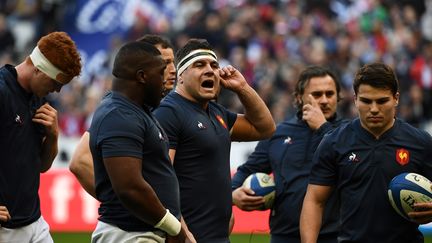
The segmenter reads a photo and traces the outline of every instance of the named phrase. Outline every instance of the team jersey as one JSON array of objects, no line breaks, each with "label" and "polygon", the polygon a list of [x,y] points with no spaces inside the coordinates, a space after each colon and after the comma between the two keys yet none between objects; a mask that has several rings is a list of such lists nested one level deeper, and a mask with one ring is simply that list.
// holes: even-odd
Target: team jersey
[{"label": "team jersey", "polygon": [[162,204],[174,215],[180,218],[179,192],[177,179],[168,155],[168,140],[165,133],[147,107],[139,107],[123,96],[113,91],[105,97],[95,112],[90,129],[90,146],[94,162],[97,199],[101,202],[99,209],[100,220],[106,223],[112,224],[126,231],[152,231],[157,230],[151,226],[133,215],[124,207],[115,193],[104,165],[103,159],[110,157],[134,157],[142,160],[142,175],[145,180],[154,190]]},{"label": "team jersey", "polygon": [[182,214],[189,228],[198,242],[228,242],[228,228],[232,207],[230,168],[230,151],[231,141],[229,132],[236,119],[237,115],[227,110],[215,102],[210,102],[206,111],[201,105],[187,100],[175,92],[170,92],[155,111],[155,115],[167,133],[170,143],[170,148],[176,150],[174,162],[174,166],[180,185],[181,208]]},{"label": "team jersey", "polygon": [[424,131],[415,128],[403,121],[396,119],[392,128],[387,131],[378,139],[362,127],[358,118],[351,122],[338,128],[324,138],[317,150],[314,160],[316,164],[312,169],[310,184],[333,186],[337,191],[341,203],[340,214],[340,220],[341,230],[338,242],[402,242],[406,243],[415,242],[423,242],[423,237],[416,224],[401,217],[392,207],[389,201],[387,191],[389,183],[394,176],[404,172],[415,172],[432,179],[432,137]]},{"label": "team jersey", "polygon": [[[312,165],[312,159],[315,151],[324,135],[342,123],[342,120],[334,118],[325,123],[316,131],[310,129],[308,124],[298,115],[288,120],[278,124],[276,131],[271,138],[260,141],[253,152],[245,163],[238,167],[237,171],[232,180],[232,189],[234,190],[242,185],[247,176],[256,172],[273,173],[276,186],[276,195],[273,207],[270,214],[270,228],[272,237],[283,237],[286,241],[293,242],[300,242],[299,225],[299,221],[303,200],[306,190]],[[333,242],[337,242],[338,224],[338,205],[336,197],[332,196],[325,210],[323,224],[320,234],[320,238],[324,238],[333,239]]]},{"label": "team jersey", "polygon": [[7,228],[15,228],[28,225],[34,222],[41,216],[38,192],[40,180],[40,170],[42,165],[40,157],[43,139],[45,135],[45,128],[40,124],[33,122],[32,119],[37,109],[47,101],[27,92],[19,85],[15,68],[9,64],[0,69],[0,152],[1,156],[0,163],[0,204],[7,207],[11,216],[11,220],[1,223],[1,226]]}]

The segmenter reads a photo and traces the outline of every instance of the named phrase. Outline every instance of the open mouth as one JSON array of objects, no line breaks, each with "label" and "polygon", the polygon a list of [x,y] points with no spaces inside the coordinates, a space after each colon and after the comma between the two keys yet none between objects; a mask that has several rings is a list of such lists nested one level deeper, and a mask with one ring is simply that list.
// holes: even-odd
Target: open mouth
[{"label": "open mouth", "polygon": [[213,88],[214,86],[214,81],[212,80],[206,80],[200,85],[204,88]]}]

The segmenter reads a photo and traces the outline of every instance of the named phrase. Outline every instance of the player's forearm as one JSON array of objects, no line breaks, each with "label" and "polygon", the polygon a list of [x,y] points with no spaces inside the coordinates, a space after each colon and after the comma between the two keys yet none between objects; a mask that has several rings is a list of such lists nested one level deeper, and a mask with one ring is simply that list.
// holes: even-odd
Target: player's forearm
[{"label": "player's forearm", "polygon": [[69,167],[70,171],[74,174],[77,179],[86,192],[90,194],[92,197],[96,198],[94,174],[93,163],[88,164],[83,162],[79,163],[76,162],[78,161],[72,161]]},{"label": "player's forearm", "polygon": [[258,140],[268,138],[275,132],[276,126],[271,114],[267,106],[254,89],[247,85],[240,91],[236,93],[238,96],[245,109],[245,117],[254,127],[257,132],[259,137],[253,139]]},{"label": "player's forearm", "polygon": [[142,220],[148,224],[152,225],[156,225],[163,218],[166,213],[166,208],[162,204],[157,195],[151,186],[144,180],[132,182],[134,184],[118,188],[114,187],[114,191],[124,206],[134,215]]},{"label": "player's forearm", "polygon": [[58,136],[56,135],[52,135],[50,136],[46,136],[43,142],[40,159],[41,157],[41,165],[40,172],[43,173],[50,169],[54,160],[57,155],[58,151]]},{"label": "player's forearm", "polygon": [[300,227],[301,243],[316,243],[321,226],[322,222],[322,217],[323,209],[317,205],[307,201],[305,201],[301,212],[300,221]]}]

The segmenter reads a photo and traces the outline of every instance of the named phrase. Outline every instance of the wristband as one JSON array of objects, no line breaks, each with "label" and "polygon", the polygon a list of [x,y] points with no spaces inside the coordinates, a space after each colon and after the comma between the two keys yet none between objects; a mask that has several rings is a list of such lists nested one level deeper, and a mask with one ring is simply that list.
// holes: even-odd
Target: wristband
[{"label": "wristband", "polygon": [[166,213],[163,217],[154,227],[162,230],[169,234],[170,236],[174,236],[178,235],[181,229],[181,224],[179,220],[173,215],[170,213],[168,209],[167,208]]}]

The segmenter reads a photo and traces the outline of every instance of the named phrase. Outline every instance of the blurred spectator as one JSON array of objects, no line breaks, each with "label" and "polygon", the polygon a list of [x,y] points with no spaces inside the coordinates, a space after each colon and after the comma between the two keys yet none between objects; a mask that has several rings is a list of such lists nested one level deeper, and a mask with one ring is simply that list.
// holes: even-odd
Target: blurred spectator
[{"label": "blurred spectator", "polygon": [[[427,108],[432,106],[432,0],[327,0],[323,1],[313,0],[302,1],[296,0],[275,1],[271,0],[212,0],[208,1],[192,0],[161,1],[151,0],[139,0],[135,2],[134,21],[130,28],[121,35],[113,35],[110,43],[107,48],[107,60],[99,70],[92,67],[91,73],[79,80],[80,87],[62,90],[62,95],[58,96],[59,116],[64,134],[74,136],[84,130],[91,116],[94,103],[99,101],[105,90],[110,84],[111,75],[108,71],[111,64],[111,58],[123,42],[134,40],[148,33],[161,33],[170,39],[177,49],[192,37],[207,38],[215,48],[221,63],[232,64],[242,72],[251,86],[255,88],[269,107],[276,121],[281,121],[293,111],[292,100],[293,83],[300,69],[312,64],[328,66],[340,77],[342,85],[341,93],[343,97],[339,104],[340,114],[346,117],[354,117],[352,82],[355,71],[365,63],[376,61],[383,62],[393,67],[399,77],[402,93],[408,94],[401,98],[400,117],[421,128],[431,123],[432,113]],[[61,17],[71,0],[25,0],[11,1],[0,1],[5,21],[0,17],[0,62],[13,63],[17,57],[12,50],[19,54],[35,36],[62,26]],[[225,90],[221,90],[218,101],[238,113],[242,109],[236,96]],[[117,5],[122,4],[132,6],[130,2],[115,1]],[[144,7],[151,3],[152,11]],[[169,5],[170,12],[163,8]],[[131,14],[130,10],[121,14]]]},{"label": "blurred spectator", "polygon": [[11,31],[10,30],[8,25],[6,21],[5,15],[0,13],[0,54],[1,56],[14,53],[13,52],[13,51],[15,44],[15,39]]}]

